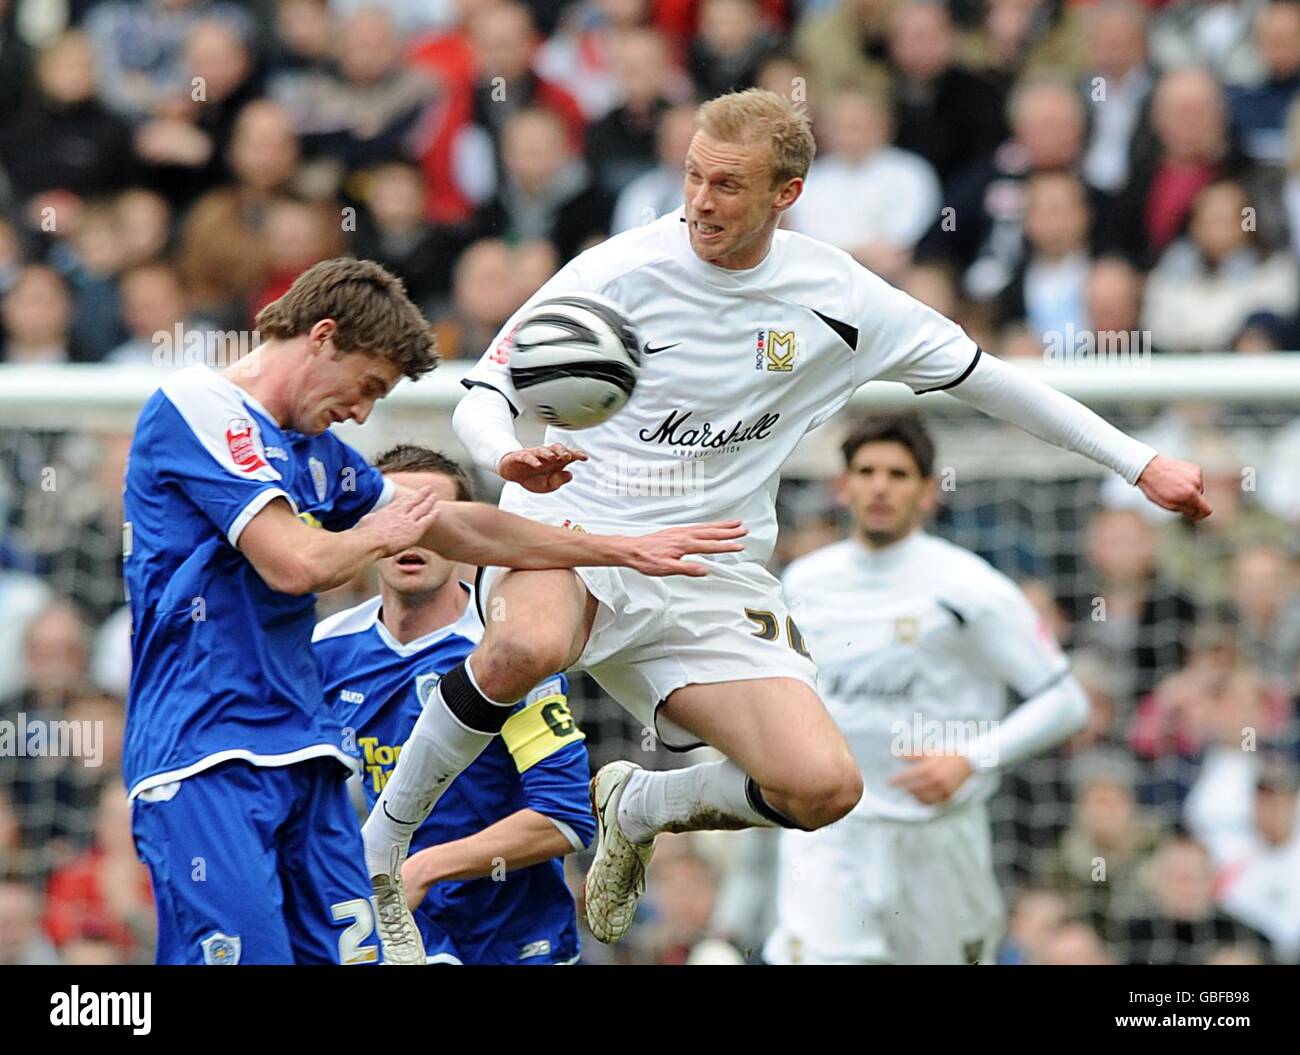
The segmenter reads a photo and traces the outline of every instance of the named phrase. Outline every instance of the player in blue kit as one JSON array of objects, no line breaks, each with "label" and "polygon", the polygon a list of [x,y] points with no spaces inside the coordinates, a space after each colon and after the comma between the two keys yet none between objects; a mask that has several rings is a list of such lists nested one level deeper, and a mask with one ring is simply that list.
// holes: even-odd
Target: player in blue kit
[{"label": "player in blue kit", "polygon": [[[402,880],[367,876],[344,778],[356,762],[342,747],[342,726],[323,700],[320,673],[311,649],[315,592],[341,584],[375,561],[418,545],[457,560],[537,568],[624,563],[661,575],[701,573],[683,554],[734,550],[739,528],[709,525],[637,538],[585,535],[535,523],[479,503],[441,502],[430,489],[414,491],[394,485],[327,429],[342,419],[362,422],[402,376],[418,378],[437,362],[429,326],[393,276],[373,262],[337,258],[312,267],[256,318],[263,344],[223,373],[197,366],[171,374],[146,404],[137,423],[125,478],[124,571],[134,626],[124,765],[138,852],[151,871],[159,919],[159,963],[374,963],[381,944],[404,954],[395,907]],[[480,721],[498,732],[505,718],[489,712]]]},{"label": "player in blue kit", "polygon": [[[547,965],[573,962],[579,953],[575,904],[565,882],[561,856],[588,846],[596,831],[588,799],[589,762],[582,735],[567,707],[567,679],[559,674],[538,686],[514,707],[499,736],[454,782],[416,834],[402,875],[429,963]],[[367,806],[372,809],[424,704],[438,679],[465,659],[482,638],[483,624],[472,586],[457,576],[458,566],[428,549],[414,547],[377,562],[381,595],[320,622],[313,637],[328,703],[334,708],[358,756]],[[470,500],[470,486],[457,463],[424,447],[400,446],[379,457],[375,464],[388,478],[414,488],[433,486],[440,498]]]}]

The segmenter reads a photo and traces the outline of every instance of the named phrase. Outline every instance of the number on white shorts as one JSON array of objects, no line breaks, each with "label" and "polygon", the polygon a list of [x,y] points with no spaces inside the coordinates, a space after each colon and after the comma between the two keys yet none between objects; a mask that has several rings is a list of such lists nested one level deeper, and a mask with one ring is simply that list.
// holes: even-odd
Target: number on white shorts
[{"label": "number on white shorts", "polygon": [[[758,627],[751,635],[766,641],[775,641],[779,639],[780,625],[777,617],[772,611],[744,608],[746,618]],[[811,658],[805,640],[792,619],[788,614],[785,619],[786,633],[789,646],[805,658]]]}]

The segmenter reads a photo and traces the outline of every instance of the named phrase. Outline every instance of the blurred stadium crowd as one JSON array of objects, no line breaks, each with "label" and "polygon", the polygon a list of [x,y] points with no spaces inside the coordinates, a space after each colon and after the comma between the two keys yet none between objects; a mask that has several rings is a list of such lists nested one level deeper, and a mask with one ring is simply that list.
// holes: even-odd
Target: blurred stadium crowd
[{"label": "blurred stadium crowd", "polygon": [[[1150,352],[1277,354],[1300,346],[1300,2],[1184,0],[530,0],[0,0],[0,386],[4,364],[157,363],[158,333],[241,331],[312,262],[347,252],[385,263],[434,322],[444,358],[476,358],[512,311],[581,248],[678,207],[694,101],[760,84],[810,107],[820,153],[788,226],[844,247],[870,268],[964,325],[988,352],[1037,358],[1083,334],[1132,334]],[[1297,585],[1300,423],[1186,405],[1137,422],[1171,452],[1203,461],[1215,517],[1198,527],[1151,517],[1090,479],[997,485],[948,502],[935,528],[1021,579],[1070,651],[1094,704],[1090,729],[1052,755],[1008,775],[992,811],[1011,915],[1005,963],[1300,961],[1300,824],[1296,823],[1300,609]],[[122,436],[0,424],[0,721],[52,717],[103,723],[102,766],[76,759],[0,757],[0,963],[149,961],[153,910],[117,769],[128,661],[120,576]],[[587,941],[588,961],[683,963],[749,953],[770,924],[772,843],[769,833],[662,839],[642,922],[615,952]],[[823,482],[795,480],[782,494],[784,562],[841,532]],[[584,716],[596,764],[645,747],[588,683]]]}]

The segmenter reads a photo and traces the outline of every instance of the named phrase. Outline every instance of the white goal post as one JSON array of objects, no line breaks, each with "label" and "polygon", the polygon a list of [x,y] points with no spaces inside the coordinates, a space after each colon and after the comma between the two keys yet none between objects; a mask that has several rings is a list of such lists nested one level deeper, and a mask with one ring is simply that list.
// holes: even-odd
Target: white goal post
[{"label": "white goal post", "polygon": [[[1122,365],[1097,361],[1068,364],[1033,360],[1014,360],[1016,365],[1084,403],[1107,412],[1127,408],[1151,412],[1178,401],[1197,401],[1222,405],[1267,407],[1285,414],[1288,405],[1300,416],[1300,354],[1279,353],[1264,355],[1159,356]],[[0,366],[0,428],[55,430],[130,431],[141,406],[164,376],[154,368],[97,365]],[[376,408],[372,424],[359,431],[343,425],[342,435],[367,450],[398,436],[407,438],[417,428],[424,442],[445,444],[451,440],[450,413],[465,391],[459,382],[471,365],[469,361],[452,361],[416,383],[404,382]],[[928,416],[970,412],[947,392],[917,398],[901,383],[875,382],[858,391],[849,404],[849,413],[914,406]],[[821,476],[815,459],[803,458],[798,467]],[[521,420],[521,432],[529,433],[529,424]]]}]

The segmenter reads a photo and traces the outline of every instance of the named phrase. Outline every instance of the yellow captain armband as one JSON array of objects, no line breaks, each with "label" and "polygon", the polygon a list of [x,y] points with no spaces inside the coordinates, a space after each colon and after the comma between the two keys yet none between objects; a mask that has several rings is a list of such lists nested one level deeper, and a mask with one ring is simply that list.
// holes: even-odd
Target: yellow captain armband
[{"label": "yellow captain armband", "polygon": [[298,518],[309,527],[314,528],[323,528],[322,523],[311,513],[307,511],[301,511],[296,514]]},{"label": "yellow captain armband", "polygon": [[538,699],[514,714],[506,721],[501,734],[507,748],[513,757],[518,771],[522,773],[552,754],[569,744],[585,739],[585,735],[577,726],[564,695],[557,693]]}]

